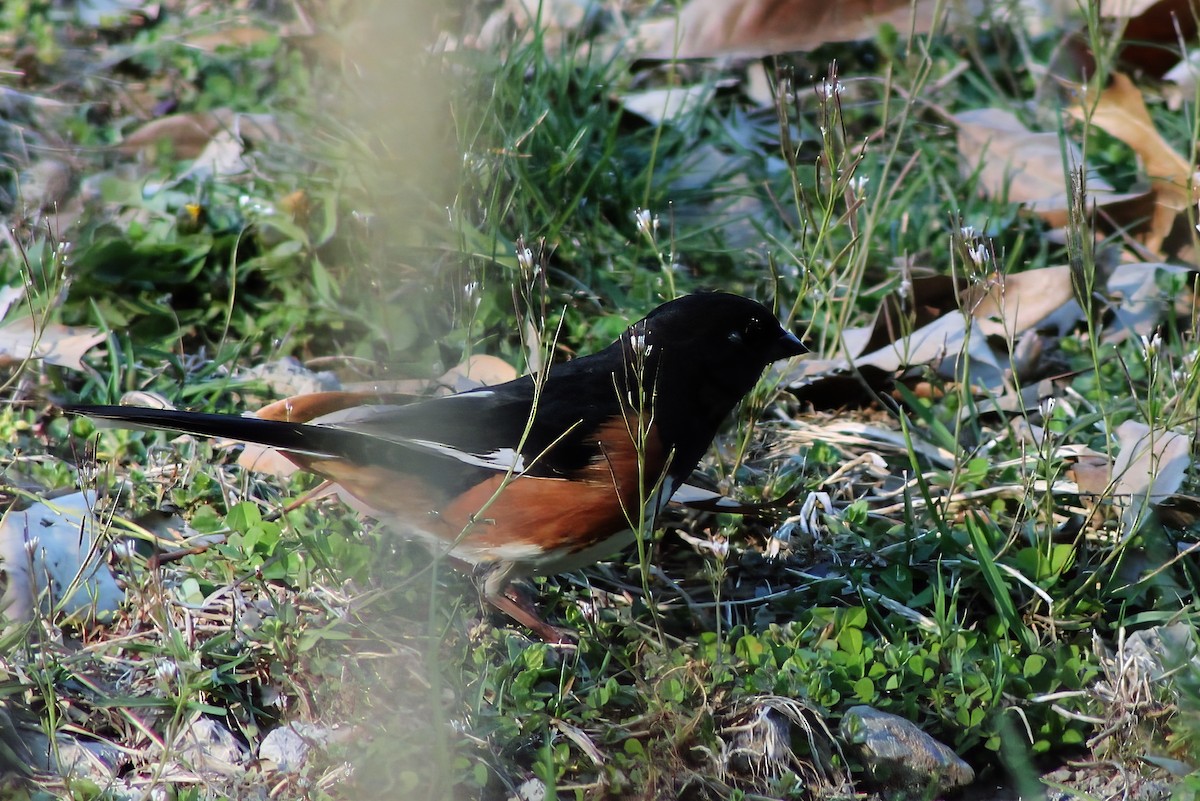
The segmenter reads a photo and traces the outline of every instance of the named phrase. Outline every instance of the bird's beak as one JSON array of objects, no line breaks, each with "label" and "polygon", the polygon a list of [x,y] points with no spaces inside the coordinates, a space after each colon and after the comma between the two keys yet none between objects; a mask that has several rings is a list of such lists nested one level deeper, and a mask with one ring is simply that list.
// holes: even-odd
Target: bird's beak
[{"label": "bird's beak", "polygon": [[771,362],[808,353],[809,349],[791,332],[786,332],[772,344],[767,355]]}]

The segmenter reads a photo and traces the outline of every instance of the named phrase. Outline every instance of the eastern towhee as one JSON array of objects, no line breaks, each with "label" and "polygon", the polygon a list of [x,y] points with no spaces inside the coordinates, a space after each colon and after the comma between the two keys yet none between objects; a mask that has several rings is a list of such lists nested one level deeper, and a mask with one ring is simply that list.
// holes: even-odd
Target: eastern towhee
[{"label": "eastern towhee", "polygon": [[727,416],[772,362],[808,352],[763,304],[729,293],[704,293],[682,297],[659,306],[603,350],[503,384],[405,404],[363,404],[366,394],[325,393],[272,404],[268,419],[123,406],[67,406],[66,412],[127,425],[233,439],[275,447],[300,467],[339,484],[380,519],[404,534],[425,539],[458,563],[471,566],[480,577],[485,600],[551,643],[569,641],[569,633],[549,625],[510,584],[519,577],[568,571],[614,554],[635,539],[631,528],[654,517],[695,468]]}]

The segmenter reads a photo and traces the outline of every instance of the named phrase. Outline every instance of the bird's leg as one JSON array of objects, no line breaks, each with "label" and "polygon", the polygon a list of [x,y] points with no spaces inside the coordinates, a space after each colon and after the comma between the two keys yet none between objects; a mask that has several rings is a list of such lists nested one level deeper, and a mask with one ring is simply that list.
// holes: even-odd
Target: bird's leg
[{"label": "bird's leg", "polygon": [[575,644],[577,638],[575,633],[567,629],[552,626],[541,618],[532,600],[510,583],[516,566],[514,562],[498,561],[479,565],[476,570],[476,577],[484,601],[517,622],[525,626],[546,643],[568,645]]}]

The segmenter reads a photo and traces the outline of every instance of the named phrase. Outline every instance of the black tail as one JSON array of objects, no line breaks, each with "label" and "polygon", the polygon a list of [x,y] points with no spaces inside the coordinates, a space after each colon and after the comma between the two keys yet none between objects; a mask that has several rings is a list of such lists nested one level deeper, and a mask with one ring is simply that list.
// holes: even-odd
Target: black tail
[{"label": "black tail", "polygon": [[363,464],[385,464],[396,462],[395,448],[390,455],[369,437],[359,432],[329,427],[230,415],[123,406],[63,405],[66,414],[84,416],[103,423],[116,423],[115,427],[144,428],[185,433],[252,443],[308,455],[342,457]]}]

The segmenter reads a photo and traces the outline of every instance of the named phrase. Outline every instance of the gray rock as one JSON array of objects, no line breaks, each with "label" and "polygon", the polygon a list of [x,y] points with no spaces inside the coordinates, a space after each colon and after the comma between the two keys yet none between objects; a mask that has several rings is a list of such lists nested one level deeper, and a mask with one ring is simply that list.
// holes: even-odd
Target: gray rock
[{"label": "gray rock", "polygon": [[1133,662],[1153,680],[1158,680],[1182,667],[1190,661],[1194,668],[1200,667],[1196,654],[1195,631],[1188,624],[1176,623],[1134,632],[1127,637],[1125,643],[1125,657]]},{"label": "gray rock", "polygon": [[3,578],[3,592],[0,603],[5,618],[14,625],[32,620],[37,609],[47,613],[52,611],[78,621],[109,620],[124,600],[124,594],[106,563],[106,550],[94,546],[95,541],[102,538],[102,526],[91,513],[96,500],[95,491],[87,490],[35,503],[22,512],[10,511],[0,519],[0,574]]},{"label": "gray rock", "polygon": [[52,159],[43,159],[33,163],[19,174],[19,196],[28,210],[52,212],[65,203],[74,186],[75,176],[70,164]]},{"label": "gray rock", "polygon": [[102,787],[110,785],[116,778],[126,759],[120,749],[106,742],[79,739],[67,734],[58,734],[52,748],[50,739],[42,732],[25,731],[24,736],[24,745],[30,757],[30,766],[36,771],[50,773],[72,779],[87,779]]},{"label": "gray rock", "polygon": [[292,773],[299,772],[305,765],[315,749],[323,748],[334,738],[329,729],[311,724],[294,723],[287,726],[282,726],[271,731],[265,736],[259,747],[258,755],[264,769]]},{"label": "gray rock", "polygon": [[244,376],[261,379],[277,394],[284,397],[341,389],[341,385],[334,373],[310,371],[294,358],[289,357],[276,361],[256,366],[245,371]]},{"label": "gray rock", "polygon": [[199,717],[175,739],[173,754],[181,762],[200,774],[211,773],[228,776],[239,775],[248,760],[248,752],[232,733],[221,724],[209,718]]},{"label": "gray rock", "polygon": [[974,779],[974,770],[948,747],[923,732],[907,720],[866,706],[856,706],[847,711],[841,722],[839,733],[844,742],[859,756],[874,781],[892,790],[937,788],[939,794],[970,784]]}]

